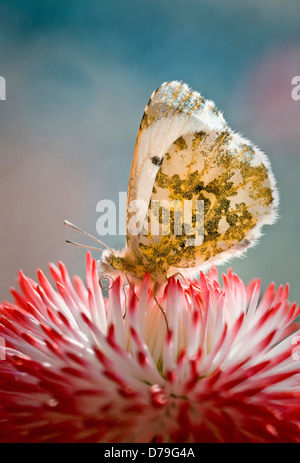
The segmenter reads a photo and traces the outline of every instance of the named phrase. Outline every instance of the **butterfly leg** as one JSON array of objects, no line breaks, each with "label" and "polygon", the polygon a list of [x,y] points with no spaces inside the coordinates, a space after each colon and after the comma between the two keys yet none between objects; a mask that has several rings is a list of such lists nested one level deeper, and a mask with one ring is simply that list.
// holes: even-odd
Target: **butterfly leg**
[{"label": "butterfly leg", "polygon": [[126,277],[128,283],[127,283],[131,288],[137,300],[138,302],[139,300],[139,299],[134,290],[134,288],[131,282],[128,277],[127,273],[125,273],[125,277]]},{"label": "butterfly leg", "polygon": [[124,320],[126,317],[127,312],[128,300],[127,291],[126,293],[125,287],[128,286],[128,283],[124,283],[123,286],[123,290],[125,298],[125,311],[123,317]]},{"label": "butterfly leg", "polygon": [[[177,272],[171,276],[177,277],[175,276],[180,276],[185,282],[188,286],[189,288],[190,284],[192,287],[194,283],[193,282],[189,282],[184,276],[182,273],[178,272]],[[199,288],[197,289],[201,291],[201,288]]]},{"label": "butterfly leg", "polygon": [[174,276],[172,277],[180,276],[188,285],[190,284],[187,279],[186,279],[182,273],[178,272],[177,272],[171,276]]},{"label": "butterfly leg", "polygon": [[168,334],[170,331],[169,326],[165,311],[164,310],[160,303],[158,301],[156,296],[157,288],[158,288],[157,281],[154,286],[153,293],[153,297],[156,303],[161,311],[164,318],[166,325]]},{"label": "butterfly leg", "polygon": [[123,286],[123,290],[125,297],[125,312],[123,316],[123,319],[125,319],[127,313],[128,299],[127,293],[125,289],[126,286],[130,286],[138,302],[139,300],[139,299],[135,292],[132,284],[129,279],[127,274],[125,272],[125,276],[127,280],[127,283],[124,283]]}]

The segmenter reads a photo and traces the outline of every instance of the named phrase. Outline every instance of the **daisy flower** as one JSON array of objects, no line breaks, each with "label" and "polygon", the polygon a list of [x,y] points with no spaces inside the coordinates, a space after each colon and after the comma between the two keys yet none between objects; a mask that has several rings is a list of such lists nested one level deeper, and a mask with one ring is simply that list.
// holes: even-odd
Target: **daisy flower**
[{"label": "daisy flower", "polygon": [[87,252],[86,271],[86,285],[78,276],[71,280],[64,265],[49,265],[54,287],[39,269],[37,283],[19,273],[20,290],[11,289],[15,302],[1,304],[0,335],[0,442],[101,442],[110,443],[179,442],[300,442],[300,358],[298,325],[294,321],[299,314],[300,308],[288,301],[288,286],[276,289],[273,283],[260,296],[260,281],[256,278],[246,287],[241,279],[229,270],[221,285],[215,268],[206,275],[201,273],[199,280],[185,281],[172,277],[154,298],[148,274],[139,286],[123,288],[120,278],[115,280],[107,298],[103,297],[99,284],[96,261]]}]

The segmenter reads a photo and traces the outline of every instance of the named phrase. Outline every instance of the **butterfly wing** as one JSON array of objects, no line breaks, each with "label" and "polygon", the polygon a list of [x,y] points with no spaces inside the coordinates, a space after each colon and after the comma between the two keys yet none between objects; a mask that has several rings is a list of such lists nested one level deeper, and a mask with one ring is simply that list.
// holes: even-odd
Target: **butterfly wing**
[{"label": "butterfly wing", "polygon": [[[211,110],[215,110],[213,102],[205,101],[199,93],[191,91],[186,84],[174,81],[162,84],[152,95],[145,109],[138,133],[136,143],[130,175],[127,202],[127,246],[131,246],[138,241],[138,235],[130,228],[130,218],[136,214],[135,202],[144,202],[148,207],[156,177],[164,157],[172,143],[183,133],[192,133],[200,129],[200,127],[208,124],[212,128],[221,130],[225,126],[225,122],[221,114],[214,113],[213,119],[207,112],[207,121],[203,120],[205,106],[210,104]],[[146,209],[144,216],[148,213]]]},{"label": "butterfly wing", "polygon": [[[152,95],[144,113],[138,134],[129,183],[127,222],[127,248],[133,251],[137,259],[153,267],[160,266],[168,276],[182,269],[193,268],[222,261],[234,254],[240,253],[253,244],[258,236],[262,225],[275,222],[278,199],[275,182],[267,157],[247,140],[232,131],[212,101],[204,99],[199,93],[191,91],[187,85],[179,82],[168,82],[159,87]],[[190,208],[190,213],[185,212],[186,203]],[[201,241],[195,229],[202,232]],[[175,227],[176,220],[181,220],[179,227]],[[202,208],[199,214],[199,203]]]}]

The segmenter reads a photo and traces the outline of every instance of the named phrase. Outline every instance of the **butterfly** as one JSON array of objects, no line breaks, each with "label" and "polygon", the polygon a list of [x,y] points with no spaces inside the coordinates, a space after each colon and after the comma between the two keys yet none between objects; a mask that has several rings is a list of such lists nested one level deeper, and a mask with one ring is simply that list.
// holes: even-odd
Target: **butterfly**
[{"label": "butterfly", "polygon": [[[120,251],[115,251],[105,246],[99,265],[99,274],[114,278],[119,275],[131,281],[141,280],[148,271],[152,281],[158,284],[164,283],[171,275],[180,274],[185,277],[241,254],[255,243],[261,234],[263,224],[272,224],[277,218],[278,194],[268,157],[249,141],[231,130],[212,101],[204,98],[197,92],[191,90],[187,84],[178,81],[164,82],[152,95],[145,109],[138,132],[129,181],[127,200],[127,228],[126,247]],[[186,203],[190,207],[187,213]]]}]

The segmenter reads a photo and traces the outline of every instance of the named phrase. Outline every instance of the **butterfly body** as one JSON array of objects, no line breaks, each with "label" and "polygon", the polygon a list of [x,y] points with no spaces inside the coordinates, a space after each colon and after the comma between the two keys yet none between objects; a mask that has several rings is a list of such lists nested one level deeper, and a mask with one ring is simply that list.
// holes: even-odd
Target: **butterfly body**
[{"label": "butterfly body", "polygon": [[123,280],[130,279],[131,282],[136,282],[143,279],[146,273],[149,273],[152,281],[163,284],[168,278],[167,270],[167,266],[158,258],[156,262],[147,261],[146,259],[140,260],[138,256],[135,256],[132,251],[126,248],[121,251],[114,251],[114,254],[109,251],[104,251],[102,258],[98,263],[100,275],[110,276],[113,278],[120,275]]},{"label": "butterfly body", "polygon": [[275,222],[278,199],[275,181],[267,156],[249,141],[231,130],[213,102],[205,99],[198,93],[191,90],[186,84],[176,81],[163,83],[152,95],[146,108],[139,128],[130,176],[127,201],[127,237],[126,248],[119,252],[105,251],[99,264],[99,272],[113,277],[117,275],[140,281],[148,271],[152,280],[162,284],[172,275],[180,273],[185,276],[190,276],[198,271],[242,253],[256,242],[261,233],[261,226]]}]

